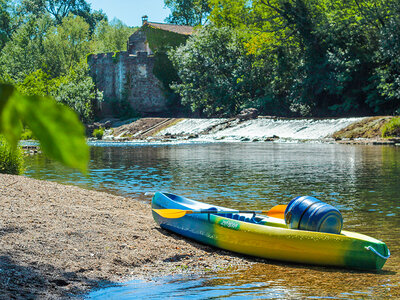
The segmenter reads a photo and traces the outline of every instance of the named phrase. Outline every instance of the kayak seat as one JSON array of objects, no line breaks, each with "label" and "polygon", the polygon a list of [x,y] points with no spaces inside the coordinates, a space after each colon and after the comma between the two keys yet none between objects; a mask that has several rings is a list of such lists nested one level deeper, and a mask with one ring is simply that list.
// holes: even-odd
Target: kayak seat
[{"label": "kayak seat", "polygon": [[261,218],[253,216],[254,217],[249,218],[242,215],[237,214],[233,214],[229,213],[230,214],[220,214],[220,216],[228,218],[235,220],[251,223],[257,224],[261,222],[262,220]]},{"label": "kayak seat", "polygon": [[216,214],[222,217],[229,218],[235,220],[241,221],[249,223],[259,224],[262,220],[262,219],[258,217],[257,218],[255,214],[250,218],[243,215],[241,215],[237,213],[224,213],[218,214],[218,211],[216,207],[212,207],[207,209],[209,211],[211,210],[216,212]]}]

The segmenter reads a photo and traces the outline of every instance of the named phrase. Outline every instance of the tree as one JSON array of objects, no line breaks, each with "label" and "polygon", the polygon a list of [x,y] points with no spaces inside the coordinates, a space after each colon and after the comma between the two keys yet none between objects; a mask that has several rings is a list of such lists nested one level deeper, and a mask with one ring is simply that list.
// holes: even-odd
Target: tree
[{"label": "tree", "polygon": [[246,29],[247,26],[250,25],[250,19],[252,12],[251,4],[249,4],[249,0],[237,0],[233,1],[229,0],[209,0],[209,3],[211,10],[209,18],[212,24],[218,27],[230,27],[238,29]]},{"label": "tree", "polygon": [[97,90],[91,77],[90,77],[87,63],[83,60],[78,64],[67,72],[67,74],[59,77],[53,78],[40,69],[26,76],[23,82],[18,84],[16,87],[19,92],[23,95],[32,96],[52,96],[56,101],[66,105],[76,112],[82,122],[89,123],[93,121],[93,114],[100,102],[103,100],[102,93]]},{"label": "tree", "polygon": [[372,78],[377,81],[377,90],[381,97],[369,98],[368,97],[367,102],[372,108],[373,106],[375,112],[380,113],[384,111],[388,111],[392,114],[400,114],[400,29],[400,4],[397,3],[397,6],[394,6],[392,11],[398,12],[389,19],[385,21],[384,25],[381,29],[381,33],[379,41],[379,47],[377,53],[381,63],[379,65],[376,69],[376,75]]},{"label": "tree", "polygon": [[43,48],[44,54],[43,63],[47,73],[55,77],[65,74],[73,67],[77,64],[91,52],[93,48],[93,44],[90,39],[89,26],[84,20],[84,19],[78,16],[71,16],[66,18],[65,18],[61,25],[50,28],[43,43]]},{"label": "tree", "polygon": [[27,74],[29,74],[42,67],[43,63],[44,47],[43,42],[49,29],[52,25],[52,21],[46,16],[40,19],[32,19],[28,21],[28,23],[21,25],[16,32],[12,35],[12,39],[8,42],[1,52],[0,57],[0,72],[3,74],[7,74],[14,82],[22,82]]},{"label": "tree", "polygon": [[[352,114],[356,113],[367,114],[390,111],[386,96],[378,92],[381,86],[376,79],[380,78],[395,86],[395,67],[383,68],[379,67],[384,61],[377,58],[382,54],[377,55],[380,37],[393,23],[392,19],[397,16],[395,8],[399,1],[391,0],[324,1],[308,0],[242,0],[238,1],[218,0],[210,0],[212,11],[209,19],[218,26],[229,26],[247,33],[245,44],[249,54],[255,55],[260,63],[266,59],[272,68],[264,75],[268,80],[267,99],[280,99],[284,108],[289,104],[292,111],[304,115],[323,115]],[[383,40],[391,40],[393,29],[391,35],[387,35]],[[385,75],[384,69],[390,71]]]},{"label": "tree", "polygon": [[104,20],[99,23],[94,33],[93,37],[95,44],[95,52],[99,52],[102,53],[107,52],[126,51],[127,47],[127,41],[130,35],[131,35],[138,29],[126,26],[123,22],[117,19],[113,19],[110,23]]},{"label": "tree", "polygon": [[72,67],[65,76],[55,79],[55,85],[59,87],[50,93],[55,99],[55,100],[68,106],[76,112],[83,123],[89,123],[93,121],[93,114],[99,104],[103,99],[103,94],[97,90],[93,81],[89,74],[89,67],[85,60],[83,60],[73,68]]},{"label": "tree", "polygon": [[82,18],[73,16],[66,18],[62,24],[58,26],[52,26],[52,20],[48,16],[40,19],[33,18],[27,23],[22,25],[14,34],[11,41],[7,43],[0,55],[0,70],[4,73],[8,74],[15,82],[22,82],[27,75],[39,69],[42,69],[53,77],[56,77],[67,73],[70,68],[77,64],[91,52],[93,43],[90,41],[89,26]]},{"label": "tree", "polygon": [[28,15],[28,16],[32,15],[37,18],[41,18],[45,14],[49,14],[54,20],[54,25],[60,25],[63,21],[63,19],[69,16],[74,15],[82,17],[85,21],[90,27],[90,33],[92,33],[99,22],[107,19],[106,15],[101,11],[92,11],[90,5],[84,0],[23,0],[17,8],[18,15]]},{"label": "tree", "polygon": [[2,50],[5,45],[7,41],[11,38],[11,17],[8,11],[8,4],[6,0],[0,0],[0,51]]},{"label": "tree", "polygon": [[201,25],[205,23],[210,12],[209,1],[207,0],[164,0],[165,6],[171,10],[171,14],[167,17],[165,21],[170,23],[183,25],[187,25],[192,26]]},{"label": "tree", "polygon": [[228,28],[219,28],[211,26],[206,26],[196,34],[189,38],[186,44],[174,50],[170,51],[170,57],[175,67],[178,71],[179,78],[182,82],[171,86],[175,91],[179,93],[182,98],[182,104],[190,106],[193,111],[208,115],[229,115],[238,113],[241,108],[255,98],[260,87],[255,84],[258,80],[252,81],[256,78],[252,64],[252,56],[245,55],[245,49],[240,36],[236,31]]}]

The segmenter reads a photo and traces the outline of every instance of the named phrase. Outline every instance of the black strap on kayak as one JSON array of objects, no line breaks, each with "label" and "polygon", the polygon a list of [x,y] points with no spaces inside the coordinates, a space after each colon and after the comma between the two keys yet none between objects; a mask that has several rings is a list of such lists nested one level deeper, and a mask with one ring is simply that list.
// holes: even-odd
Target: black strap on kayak
[{"label": "black strap on kayak", "polygon": [[299,219],[297,229],[300,229],[300,225],[303,217],[308,210],[314,205],[318,203],[316,202],[314,202],[308,206],[302,213],[301,217]]},{"label": "black strap on kayak", "polygon": [[209,222],[211,221],[210,218],[210,214],[218,214],[218,209],[214,207],[209,207],[211,208],[205,209],[200,210],[206,212],[208,216],[208,220]]}]

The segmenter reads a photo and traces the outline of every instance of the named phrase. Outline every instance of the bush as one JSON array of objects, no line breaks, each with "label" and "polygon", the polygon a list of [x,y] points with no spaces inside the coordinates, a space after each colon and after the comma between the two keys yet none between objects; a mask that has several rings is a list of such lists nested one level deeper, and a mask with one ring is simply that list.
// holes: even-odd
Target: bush
[{"label": "bush", "polygon": [[97,139],[100,139],[98,140],[102,139],[102,138],[104,134],[104,130],[101,126],[100,128],[94,130],[92,135]]},{"label": "bush", "polygon": [[36,138],[34,136],[32,131],[28,128],[24,128],[23,133],[22,131],[20,139],[23,140],[36,140]]},{"label": "bush", "polygon": [[400,117],[396,117],[398,118],[393,118],[392,120],[385,124],[382,130],[382,136],[383,138],[396,137],[400,137]]},{"label": "bush", "polygon": [[9,174],[13,174],[18,175],[22,174],[24,170],[23,165],[24,165],[23,152],[22,148],[18,146],[13,152],[11,148],[4,139],[5,138],[0,138],[0,173]]}]

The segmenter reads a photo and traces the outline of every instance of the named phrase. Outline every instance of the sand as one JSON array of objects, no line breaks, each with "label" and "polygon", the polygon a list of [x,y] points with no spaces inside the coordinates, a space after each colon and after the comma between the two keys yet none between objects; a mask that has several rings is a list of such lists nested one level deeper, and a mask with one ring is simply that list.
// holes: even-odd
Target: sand
[{"label": "sand", "polygon": [[[183,273],[194,274],[216,271],[230,275],[224,277],[228,284],[265,282],[281,291],[282,287],[290,292],[294,299],[310,295],[322,297],[331,297],[387,299],[400,297],[400,282],[398,268],[398,257],[395,250],[382,271],[368,272],[292,264],[247,257],[209,247],[187,240],[163,230],[153,221],[150,205],[137,200],[50,182],[36,180],[25,177],[0,174],[0,199],[2,206],[0,213],[0,299],[57,299],[80,298],[93,289],[135,279],[148,279]],[[392,243],[388,248],[396,249]]]},{"label": "sand", "polygon": [[0,213],[0,296],[6,299],[33,298],[48,299],[80,297],[92,289],[115,282],[181,273],[193,273],[206,272],[215,268],[228,268],[232,266],[249,266],[257,261],[185,240],[160,228],[153,220],[150,205],[137,200],[45,181],[31,179],[26,177],[0,174],[0,199],[2,206]]}]

